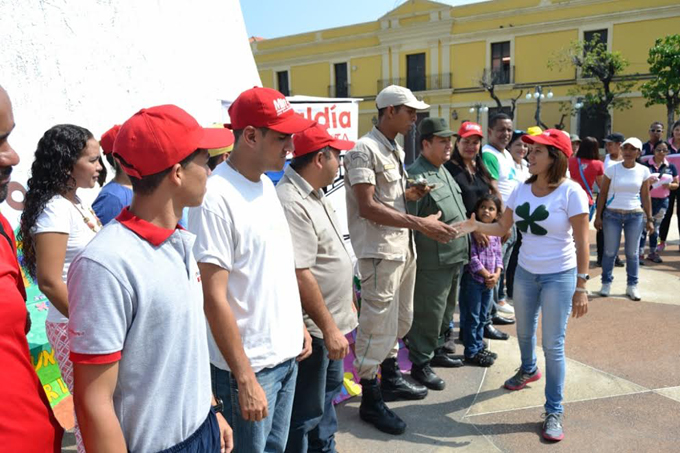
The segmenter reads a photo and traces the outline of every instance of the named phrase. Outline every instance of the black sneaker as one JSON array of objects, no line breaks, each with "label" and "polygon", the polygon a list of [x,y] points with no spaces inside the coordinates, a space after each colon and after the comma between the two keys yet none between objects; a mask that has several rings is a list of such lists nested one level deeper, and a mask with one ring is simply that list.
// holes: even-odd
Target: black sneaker
[{"label": "black sneaker", "polygon": [[536,381],[540,379],[542,375],[538,368],[531,373],[526,373],[520,368],[515,375],[511,378],[505,381],[504,387],[509,390],[520,390],[524,388],[528,383]]},{"label": "black sneaker", "polygon": [[465,357],[464,360],[466,364],[474,365],[482,367],[489,367],[495,363],[494,358],[489,355],[484,353],[484,349],[477,354],[471,358]]},{"label": "black sneaker", "polygon": [[498,358],[498,356],[496,353],[489,350],[486,345],[485,346],[482,350],[481,353],[483,353],[493,358],[494,360]]}]

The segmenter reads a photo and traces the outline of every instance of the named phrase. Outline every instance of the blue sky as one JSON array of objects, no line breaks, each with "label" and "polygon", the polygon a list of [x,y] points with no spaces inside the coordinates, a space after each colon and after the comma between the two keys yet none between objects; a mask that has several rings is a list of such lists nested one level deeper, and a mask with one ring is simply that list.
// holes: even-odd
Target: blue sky
[{"label": "blue sky", "polygon": [[[255,36],[267,38],[271,38],[365,22],[374,21],[388,12],[403,3],[403,0],[343,0],[337,1],[317,0],[240,0],[241,6],[247,30],[248,36]],[[440,0],[440,3],[455,5],[478,2],[482,0]]]}]

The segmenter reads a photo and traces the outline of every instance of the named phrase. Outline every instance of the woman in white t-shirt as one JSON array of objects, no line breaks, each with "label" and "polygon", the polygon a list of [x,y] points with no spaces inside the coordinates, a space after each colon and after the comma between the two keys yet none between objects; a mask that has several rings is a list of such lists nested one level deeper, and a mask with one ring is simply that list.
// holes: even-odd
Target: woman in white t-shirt
[{"label": "woman in white t-shirt", "polygon": [[519,390],[542,376],[537,364],[535,347],[538,316],[542,311],[542,344],[546,361],[545,416],[542,432],[545,439],[556,441],[563,439],[562,419],[563,409],[562,405],[565,376],[565,363],[564,348],[566,328],[570,311],[577,319],[589,311],[586,285],[589,260],[588,241],[588,201],[585,193],[578,183],[566,178],[568,159],[572,153],[570,138],[561,131],[550,128],[537,136],[523,136],[522,140],[534,146],[528,157],[531,176],[524,184],[520,184],[508,199],[505,212],[499,222],[485,225],[472,219],[452,226],[461,234],[477,231],[489,235],[502,236],[515,224],[524,236],[514,282],[514,304],[518,339],[521,355],[521,366],[516,374],[505,382],[505,389]]},{"label": "woman in white t-shirt", "polygon": [[632,137],[622,143],[622,152],[623,161],[605,169],[605,174],[597,203],[597,214],[594,224],[597,229],[602,229],[604,233],[604,251],[602,263],[602,287],[600,294],[605,297],[609,296],[613,279],[612,273],[615,259],[620,245],[622,229],[625,237],[624,247],[626,258],[627,286],[626,293],[629,298],[636,301],[641,299],[637,286],[639,265],[639,243],[642,232],[645,227],[650,234],[653,230],[653,218],[651,214],[651,204],[649,179],[651,174],[647,166],[637,163],[636,160],[640,155],[642,144],[639,139]]},{"label": "woman in white t-shirt", "polygon": [[[93,188],[101,172],[99,144],[88,130],[75,125],[57,125],[48,130],[39,141],[32,166],[21,221],[19,241],[23,250],[23,265],[31,277],[37,281],[40,290],[50,301],[46,323],[47,336],[58,363],[62,377],[69,390],[73,392],[73,368],[69,357],[68,328],[68,297],[66,281],[69,266],[79,252],[89,243],[101,226],[91,207],[83,203],[76,195],[77,188]],[[79,453],[85,451],[76,419],[76,440]]]}]

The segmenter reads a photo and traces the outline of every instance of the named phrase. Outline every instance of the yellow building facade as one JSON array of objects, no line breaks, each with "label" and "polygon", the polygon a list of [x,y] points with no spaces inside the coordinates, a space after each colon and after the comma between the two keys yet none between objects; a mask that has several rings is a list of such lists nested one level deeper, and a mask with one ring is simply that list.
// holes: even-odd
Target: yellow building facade
[{"label": "yellow building facade", "polygon": [[[630,63],[625,74],[635,74],[641,81],[648,75],[647,52],[657,38],[680,32],[680,3],[676,0],[496,0],[455,7],[427,0],[409,0],[376,21],[267,40],[256,41],[251,44],[263,85],[293,95],[361,98],[359,132],[361,136],[370,129],[377,116],[374,99],[381,88],[393,83],[410,87],[418,97],[431,105],[428,115],[448,118],[454,131],[463,120],[479,120],[485,128],[497,105],[479,83],[485,78],[494,80],[496,94],[505,106],[511,106],[511,99],[516,98],[515,126],[524,129],[535,124],[536,98],[526,99],[540,86],[544,95],[541,99],[541,121],[551,128],[561,123],[565,130],[586,135],[593,128],[577,114],[564,116],[560,111],[560,103],[578,104],[579,99],[567,93],[583,80],[571,66],[551,67],[548,63],[566,50],[573,41],[588,39],[597,33],[610,50],[621,52]],[[628,96],[632,103],[632,109],[612,112],[612,130],[647,141],[650,122],[657,120],[666,121],[665,105],[646,108],[638,86]]]}]

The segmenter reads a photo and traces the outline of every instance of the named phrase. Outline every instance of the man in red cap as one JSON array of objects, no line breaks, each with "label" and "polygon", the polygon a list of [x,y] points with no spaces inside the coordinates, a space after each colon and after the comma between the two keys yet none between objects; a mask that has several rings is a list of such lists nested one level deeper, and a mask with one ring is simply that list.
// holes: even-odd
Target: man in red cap
[{"label": "man in red cap", "polygon": [[115,173],[114,179],[104,186],[100,192],[92,205],[93,210],[103,225],[107,224],[117,216],[125,207],[130,205],[132,198],[132,186],[129,178],[120,165],[113,156],[113,148],[116,137],[120,129],[121,125],[115,125],[103,134],[100,140],[100,145],[103,151],[105,157],[110,166],[114,169]]},{"label": "man in red cap", "polygon": [[312,356],[299,364],[296,390],[286,452],[322,452],[335,451],[334,435],[337,429],[337,419],[333,403],[343,384],[343,359],[347,355],[349,346],[345,335],[357,327],[357,317],[353,302],[353,264],[345,247],[340,227],[333,208],[322,190],[334,182],[340,163],[340,151],[354,148],[354,142],[334,139],[323,126],[317,124],[293,137],[294,148],[293,159],[276,189],[288,221],[295,253],[296,273],[304,315],[305,324],[312,337]]},{"label": "man in red cap", "polygon": [[[35,453],[60,452],[63,430],[55,418],[41,384],[31,362],[29,349],[26,335],[30,329],[30,322],[25,304],[26,296],[22,275],[18,262],[14,235],[8,220],[0,212],[0,345],[0,362],[6,389],[0,401],[0,444],[4,451]],[[8,187],[13,167],[19,163],[19,156],[7,141],[15,126],[11,102],[6,92],[0,85],[0,203],[4,202],[8,194]]]},{"label": "man in red cap", "polygon": [[69,311],[69,335],[75,380],[74,402],[87,451],[174,452],[228,452],[233,445],[231,429],[219,413],[220,403],[211,394],[208,345],[200,274],[192,252],[195,235],[178,227],[183,207],[200,205],[206,190],[208,149],[225,147],[234,142],[233,134],[225,129],[204,129],[187,113],[172,104],[140,110],[122,125],[114,144],[113,154],[130,178],[133,189],[132,204],[94,238],[72,264],[68,275]]},{"label": "man in red cap", "polygon": [[292,151],[292,134],[301,132],[314,124],[295,113],[284,96],[276,90],[255,87],[240,94],[228,110],[236,141],[226,165],[218,165],[208,181],[208,190],[203,205],[189,211],[189,229],[198,236],[194,249],[203,281],[206,314],[211,327],[210,356],[213,383],[216,393],[225,403],[224,415],[234,429],[235,449],[242,452],[280,451],[285,448],[290,422],[298,361],[311,354],[311,339],[304,326],[295,270],[294,254],[289,228],[274,186],[264,172],[282,170],[287,154]]}]

